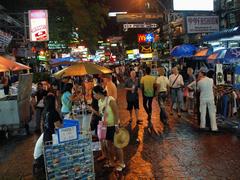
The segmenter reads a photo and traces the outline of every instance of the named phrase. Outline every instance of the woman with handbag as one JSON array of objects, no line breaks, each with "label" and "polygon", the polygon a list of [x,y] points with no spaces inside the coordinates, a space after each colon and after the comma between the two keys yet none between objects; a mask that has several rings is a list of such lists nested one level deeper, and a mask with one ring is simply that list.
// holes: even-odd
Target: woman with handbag
[{"label": "woman with handbag", "polygon": [[[117,105],[116,100],[112,97],[107,95],[106,91],[100,86],[95,86],[93,89],[93,93],[94,97],[98,100],[99,107],[99,111],[102,116],[102,120],[99,125],[107,126],[106,127],[106,138],[105,136],[106,143],[106,153],[108,161],[106,165],[105,163],[105,167],[115,167],[117,171],[121,171],[124,167],[125,169],[125,164],[123,158],[123,150],[121,149],[117,149],[117,157],[119,161],[119,163],[115,164],[114,159],[114,150],[115,148],[113,144],[115,131],[116,132],[118,132],[119,128],[118,108]],[[101,134],[101,131],[97,133]]]},{"label": "woman with handbag", "polygon": [[181,110],[183,107],[183,93],[182,88],[184,85],[183,79],[182,75],[180,75],[178,70],[177,67],[173,67],[175,68],[172,68],[172,73],[169,77],[169,81],[171,90],[171,94],[172,102],[171,109],[171,113],[173,112],[173,108],[174,104],[176,104],[177,114],[178,112],[178,117],[181,117]]}]

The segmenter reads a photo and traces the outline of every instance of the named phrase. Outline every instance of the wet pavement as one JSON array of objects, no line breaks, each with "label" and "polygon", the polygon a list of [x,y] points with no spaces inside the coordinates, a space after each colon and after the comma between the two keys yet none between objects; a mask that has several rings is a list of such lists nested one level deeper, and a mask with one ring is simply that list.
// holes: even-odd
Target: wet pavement
[{"label": "wet pavement", "polygon": [[[164,131],[162,123],[159,120],[159,110],[156,100],[153,101],[153,117],[152,117],[154,132],[150,133],[146,130],[147,122],[147,116],[143,109],[141,97],[140,99],[140,116],[143,121],[143,125],[136,126],[136,120],[133,121],[131,125],[128,125],[129,116],[126,110],[125,94],[123,90],[119,90],[119,101],[118,101],[121,120],[123,125],[127,127],[131,134],[130,144],[124,149],[125,155],[125,162],[127,166],[122,173],[117,173],[112,169],[103,168],[103,162],[95,162],[96,179],[125,179],[129,180],[142,179],[140,180],[149,179],[205,179],[209,180],[220,179],[227,179],[236,180],[240,179],[240,140],[232,132],[223,132],[215,134],[208,132],[199,132],[194,119],[188,116],[184,116],[180,119],[175,116],[170,116],[169,128]],[[37,138],[36,134],[28,137],[24,136],[15,137],[0,143],[0,179],[31,179],[33,157],[32,157],[34,145]],[[140,139],[140,143],[135,142],[137,137]]]}]

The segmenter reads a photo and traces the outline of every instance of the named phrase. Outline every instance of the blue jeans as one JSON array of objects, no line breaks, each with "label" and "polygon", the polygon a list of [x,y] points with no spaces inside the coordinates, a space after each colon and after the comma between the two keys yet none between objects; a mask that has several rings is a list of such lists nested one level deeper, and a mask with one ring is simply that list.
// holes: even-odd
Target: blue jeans
[{"label": "blue jeans", "polygon": [[172,107],[174,103],[176,103],[178,112],[182,111],[181,110],[182,107],[183,109],[183,92],[181,88],[172,88],[171,91],[172,105]]},{"label": "blue jeans", "polygon": [[159,92],[158,97],[158,101],[160,109],[160,120],[164,123],[162,124],[167,124],[168,122],[168,116],[165,108],[165,104],[167,96],[167,92]]}]

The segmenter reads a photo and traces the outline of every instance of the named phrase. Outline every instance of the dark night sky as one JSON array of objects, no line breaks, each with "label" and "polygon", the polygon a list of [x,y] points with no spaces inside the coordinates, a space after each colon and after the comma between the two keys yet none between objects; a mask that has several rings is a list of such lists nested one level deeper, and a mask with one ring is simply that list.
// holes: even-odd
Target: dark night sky
[{"label": "dark night sky", "polygon": [[143,10],[144,6],[144,1],[146,0],[110,0],[110,4],[109,2],[110,7],[110,11],[119,11],[136,12],[141,12]]}]

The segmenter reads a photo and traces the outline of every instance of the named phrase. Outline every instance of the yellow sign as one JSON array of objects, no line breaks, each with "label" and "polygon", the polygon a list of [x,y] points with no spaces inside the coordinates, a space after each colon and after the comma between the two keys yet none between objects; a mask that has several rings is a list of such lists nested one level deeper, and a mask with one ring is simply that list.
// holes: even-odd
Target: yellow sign
[{"label": "yellow sign", "polygon": [[127,49],[126,54],[134,54],[134,51],[132,50],[128,50]]}]

